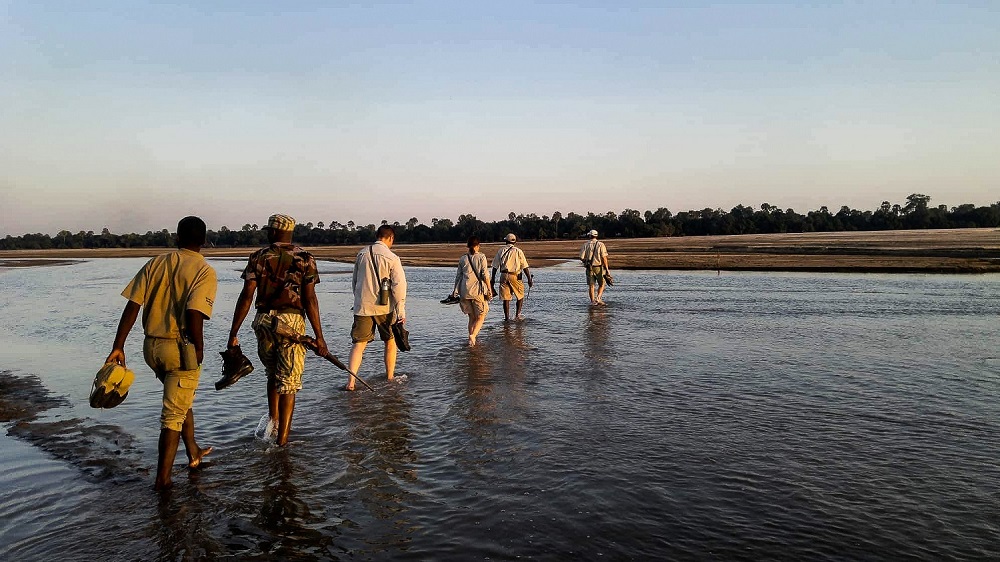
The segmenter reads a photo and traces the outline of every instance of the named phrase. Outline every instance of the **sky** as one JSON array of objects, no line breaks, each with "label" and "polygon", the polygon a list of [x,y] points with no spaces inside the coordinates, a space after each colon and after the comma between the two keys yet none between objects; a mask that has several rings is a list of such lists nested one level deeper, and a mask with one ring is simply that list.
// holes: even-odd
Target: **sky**
[{"label": "sky", "polygon": [[213,229],[263,223],[272,212],[290,214],[301,223],[421,221],[471,214],[491,222],[513,213],[542,215],[667,208],[672,211],[768,204],[803,212],[821,207],[875,209],[883,200],[902,204],[911,192],[930,195],[932,205],[989,204],[1000,201],[1000,5],[872,2],[805,5],[679,2],[423,2],[383,4],[325,2],[65,2],[0,0],[0,235],[107,229],[119,233],[174,229],[180,216],[199,215]]}]

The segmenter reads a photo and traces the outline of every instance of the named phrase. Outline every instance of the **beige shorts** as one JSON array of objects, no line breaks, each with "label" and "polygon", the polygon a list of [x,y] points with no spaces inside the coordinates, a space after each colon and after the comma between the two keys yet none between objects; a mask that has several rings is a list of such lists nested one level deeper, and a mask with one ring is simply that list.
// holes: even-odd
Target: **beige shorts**
[{"label": "beige shorts", "polygon": [[368,316],[361,316],[355,315],[351,331],[352,343],[369,342],[374,341],[376,327],[380,338],[384,343],[390,341],[393,337],[391,330],[391,326],[393,319],[393,313],[384,315]]},{"label": "beige shorts", "polygon": [[180,431],[186,418],[188,410],[192,409],[195,393],[200,379],[200,366],[193,370],[181,370],[181,340],[174,339],[146,337],[143,346],[143,355],[146,363],[163,384],[163,392],[161,416],[160,420],[162,428]]},{"label": "beige shorts", "polygon": [[511,301],[512,297],[522,301],[524,297],[524,285],[522,281],[518,279],[516,274],[509,273],[501,274],[499,286],[499,295],[503,301]]},{"label": "beige shorts", "polygon": [[257,340],[258,356],[264,366],[269,384],[273,386],[278,394],[290,394],[298,392],[302,387],[302,375],[304,370],[306,346],[275,335],[269,327],[261,326],[261,320],[276,316],[299,334],[305,334],[305,316],[300,312],[258,312],[252,324]]},{"label": "beige shorts", "polygon": [[486,315],[489,310],[489,305],[487,301],[478,299],[461,299],[459,303],[462,312],[468,315],[477,316],[477,317]]},{"label": "beige shorts", "polygon": [[587,268],[587,281],[588,285],[595,285],[602,286],[606,283],[603,276],[604,270],[603,266],[594,266]]}]

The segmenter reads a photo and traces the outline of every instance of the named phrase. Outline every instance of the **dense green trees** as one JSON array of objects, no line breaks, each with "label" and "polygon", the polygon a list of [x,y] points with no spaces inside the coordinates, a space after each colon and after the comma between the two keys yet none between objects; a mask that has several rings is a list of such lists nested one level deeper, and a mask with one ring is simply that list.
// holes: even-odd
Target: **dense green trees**
[{"label": "dense green trees", "polygon": [[[949,208],[943,205],[932,208],[929,195],[911,194],[903,205],[884,202],[875,211],[862,211],[843,206],[834,214],[825,206],[804,215],[763,202],[757,210],[740,204],[729,211],[709,208],[672,213],[665,206],[653,211],[624,210],[620,213],[586,214],[553,212],[551,216],[510,212],[505,220],[485,222],[470,214],[460,215],[457,220],[433,218],[429,227],[413,216],[403,224],[394,221],[398,243],[459,242],[474,234],[487,242],[498,241],[511,232],[526,240],[579,238],[592,229],[597,229],[603,238],[632,237],[721,235],[763,233],[1000,227],[1000,202],[980,207],[970,204]],[[38,233],[0,239],[0,249],[40,249],[138,247],[169,247],[175,242],[167,229],[143,234],[113,234],[105,227],[99,235],[92,231],[72,233],[64,229],[54,236]],[[351,221],[344,224],[334,221],[297,224],[294,237],[297,243],[307,246],[369,243],[374,240],[376,224],[358,225]],[[223,226],[208,235],[210,246],[259,246],[266,243],[266,235],[257,225],[246,223],[237,231]]]}]

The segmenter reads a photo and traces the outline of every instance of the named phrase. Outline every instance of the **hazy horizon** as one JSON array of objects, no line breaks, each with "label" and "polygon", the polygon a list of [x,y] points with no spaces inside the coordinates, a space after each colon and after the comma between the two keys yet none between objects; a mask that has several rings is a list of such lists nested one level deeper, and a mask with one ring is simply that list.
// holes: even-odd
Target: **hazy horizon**
[{"label": "hazy horizon", "polygon": [[1000,12],[990,5],[721,6],[581,3],[573,6],[516,2],[494,5],[426,1],[404,5],[340,6],[321,2],[192,4],[0,2],[0,235],[108,229],[120,233],[173,229],[182,215],[199,214],[213,229],[263,223],[271,212],[288,213],[302,223],[352,220],[362,224],[473,215],[490,222],[512,213],[541,215],[669,208],[673,212],[765,203],[804,212],[822,207],[876,209],[883,200],[903,204],[910,193],[929,194],[932,205],[988,205],[997,201],[1000,64]]}]

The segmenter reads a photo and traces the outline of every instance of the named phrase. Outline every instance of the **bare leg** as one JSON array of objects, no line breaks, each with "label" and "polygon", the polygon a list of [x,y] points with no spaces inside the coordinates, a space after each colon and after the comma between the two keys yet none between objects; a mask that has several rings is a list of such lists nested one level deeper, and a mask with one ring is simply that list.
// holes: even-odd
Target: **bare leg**
[{"label": "bare leg", "polygon": [[524,299],[518,299],[516,303],[516,313],[515,317],[520,319]]},{"label": "bare leg", "polygon": [[[348,366],[352,373],[357,373],[361,365],[364,351],[367,345],[367,342],[357,342],[352,345]],[[355,377],[350,375],[345,389],[352,391],[355,389]]]},{"label": "bare leg", "polygon": [[604,291],[606,287],[606,283],[602,282],[601,281],[597,294],[597,302],[598,302],[603,304],[602,296]]},{"label": "bare leg", "polygon": [[390,338],[385,344],[384,360],[387,377],[387,380],[392,380],[394,377],[394,373],[397,354],[397,347],[394,338]]},{"label": "bare leg", "polygon": [[181,437],[185,445],[189,468],[198,468],[202,461],[203,457],[211,453],[213,447],[207,447],[203,449],[198,447],[194,434],[194,422],[193,407],[187,411],[185,420],[182,426]]},{"label": "bare leg", "polygon": [[588,284],[588,291],[590,299],[592,304],[596,304],[597,302],[597,298],[595,294],[595,288],[594,284]]},{"label": "bare leg", "polygon": [[172,487],[171,474],[173,464],[180,439],[180,432],[161,427],[158,443],[158,450],[157,473],[154,484],[154,490],[164,490]]},{"label": "bare leg", "polygon": [[470,345],[477,345],[477,337],[485,321],[485,315],[470,315],[469,320],[469,331]]},{"label": "bare leg", "polygon": [[510,309],[510,302],[509,300],[505,300],[504,302],[503,300],[504,317],[505,321],[509,321]]},{"label": "bare leg", "polygon": [[278,417],[277,426],[278,430],[277,441],[277,446],[283,446],[287,444],[295,402],[295,393],[278,394]]},{"label": "bare leg", "polygon": [[267,384],[267,389],[268,411],[269,417],[273,424],[277,424],[278,414],[278,394],[273,380],[269,378]]}]

